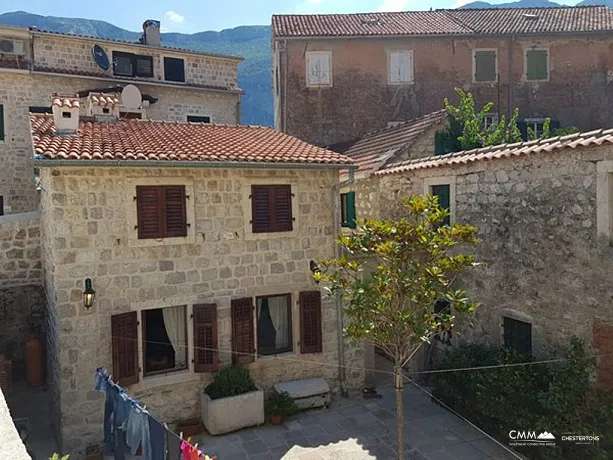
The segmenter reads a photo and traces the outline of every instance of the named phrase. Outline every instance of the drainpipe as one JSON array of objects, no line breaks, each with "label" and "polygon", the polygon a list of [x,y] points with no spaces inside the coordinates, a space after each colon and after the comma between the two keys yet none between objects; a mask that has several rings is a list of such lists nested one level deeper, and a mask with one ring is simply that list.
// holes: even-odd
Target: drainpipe
[{"label": "drainpipe", "polygon": [[282,121],[282,128],[280,132],[287,133],[286,117],[287,111],[287,101],[288,97],[287,90],[287,85],[288,61],[288,57],[287,38],[283,42],[284,46],[283,47],[284,62],[283,77],[283,105],[282,112],[283,110]]},{"label": "drainpipe", "polygon": [[[344,350],[344,344],[343,333],[344,327],[342,301],[341,295],[338,291],[335,295],[335,300],[337,316],[338,344],[339,366],[339,372],[338,376],[341,396],[348,397],[348,392],[345,386],[346,376]],[[337,235],[341,232],[340,211],[340,201],[339,197],[340,189],[355,182],[355,168],[349,169],[349,180],[336,184],[332,187],[333,217],[333,234]],[[334,257],[339,258],[341,254],[341,247],[338,243],[334,243]]]}]

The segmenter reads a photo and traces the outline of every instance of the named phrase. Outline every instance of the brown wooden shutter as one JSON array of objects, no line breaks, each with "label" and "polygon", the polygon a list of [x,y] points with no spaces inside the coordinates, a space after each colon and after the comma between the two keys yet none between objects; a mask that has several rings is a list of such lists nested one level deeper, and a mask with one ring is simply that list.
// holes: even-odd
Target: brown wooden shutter
[{"label": "brown wooden shutter", "polygon": [[250,297],[231,300],[232,334],[232,349],[233,353],[232,357],[233,363],[241,364],[245,364],[253,362],[255,353],[254,334],[254,325],[253,318],[254,312],[253,301]]},{"label": "brown wooden shutter", "polygon": [[273,223],[272,218],[272,210],[270,196],[270,187],[265,185],[252,185],[251,189],[252,211],[252,232],[255,233],[271,232]]},{"label": "brown wooden shutter", "polygon": [[219,362],[218,358],[217,319],[217,308],[215,304],[193,305],[194,348],[194,371],[200,373],[218,371]]},{"label": "brown wooden shutter", "polygon": [[274,188],[274,231],[292,231],[293,227],[291,185],[275,185]]},{"label": "brown wooden shutter", "polygon": [[162,238],[164,232],[162,203],[163,197],[160,193],[160,187],[152,186],[136,186],[137,217],[138,239],[158,238]]},{"label": "brown wooden shutter", "polygon": [[163,186],[164,200],[165,222],[165,226],[164,237],[185,237],[187,234],[186,207],[186,201],[185,186],[179,185],[181,186]]},{"label": "brown wooden shutter", "polygon": [[138,337],[137,326],[138,324],[136,312],[123,313],[125,314],[113,315],[111,319],[112,347],[113,367],[113,379],[123,386],[130,385],[139,382],[138,353]]},{"label": "brown wooden shutter", "polygon": [[301,349],[301,353],[322,353],[322,323],[321,300],[321,293],[317,291],[300,292],[299,298],[300,308],[300,322],[301,338],[300,343]]}]

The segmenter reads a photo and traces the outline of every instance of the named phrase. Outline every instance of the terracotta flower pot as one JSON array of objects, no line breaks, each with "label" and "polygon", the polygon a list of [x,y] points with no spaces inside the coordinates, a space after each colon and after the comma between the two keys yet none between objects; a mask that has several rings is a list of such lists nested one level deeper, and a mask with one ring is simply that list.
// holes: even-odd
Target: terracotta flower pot
[{"label": "terracotta flower pot", "polygon": [[281,415],[271,415],[270,420],[272,425],[281,425],[283,421],[283,416]]}]

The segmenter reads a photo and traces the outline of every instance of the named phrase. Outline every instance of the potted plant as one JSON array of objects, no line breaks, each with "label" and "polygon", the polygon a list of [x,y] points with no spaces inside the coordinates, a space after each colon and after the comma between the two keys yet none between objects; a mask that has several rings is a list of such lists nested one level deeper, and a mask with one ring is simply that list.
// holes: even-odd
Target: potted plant
[{"label": "potted plant", "polygon": [[265,411],[270,420],[271,424],[276,425],[280,425],[283,421],[285,417],[290,416],[296,413],[298,409],[292,397],[286,392],[280,392],[273,391],[266,400],[265,405]]},{"label": "potted plant", "polygon": [[264,424],[264,392],[256,386],[247,368],[237,365],[231,365],[215,374],[213,382],[206,387],[202,394],[202,420],[208,432],[213,435],[231,432],[246,427]]}]

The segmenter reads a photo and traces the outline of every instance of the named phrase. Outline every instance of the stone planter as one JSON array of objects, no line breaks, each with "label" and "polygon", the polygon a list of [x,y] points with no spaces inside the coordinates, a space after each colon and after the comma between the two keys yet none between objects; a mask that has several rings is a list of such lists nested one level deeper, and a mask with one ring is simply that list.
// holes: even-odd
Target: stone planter
[{"label": "stone planter", "polygon": [[264,393],[261,389],[251,392],[231,397],[212,400],[204,391],[201,393],[202,411],[202,420],[208,432],[213,435],[223,434],[239,430],[243,428],[263,424],[265,419],[264,414]]}]

